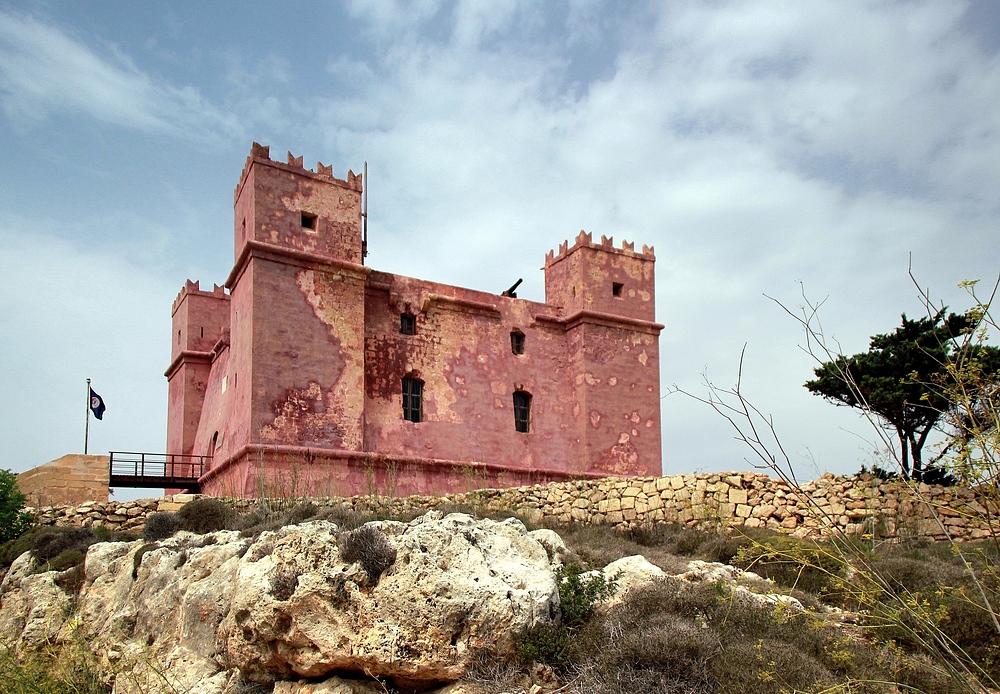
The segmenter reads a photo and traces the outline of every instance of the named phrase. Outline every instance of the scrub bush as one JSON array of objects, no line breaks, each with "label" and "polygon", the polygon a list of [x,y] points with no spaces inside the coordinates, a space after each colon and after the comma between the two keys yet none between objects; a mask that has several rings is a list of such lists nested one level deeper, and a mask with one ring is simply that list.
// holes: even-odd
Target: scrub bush
[{"label": "scrub bush", "polygon": [[397,558],[397,551],[377,528],[371,525],[365,525],[355,530],[341,535],[339,541],[341,556],[346,563],[360,563],[372,584],[376,584],[383,573],[391,567]]}]

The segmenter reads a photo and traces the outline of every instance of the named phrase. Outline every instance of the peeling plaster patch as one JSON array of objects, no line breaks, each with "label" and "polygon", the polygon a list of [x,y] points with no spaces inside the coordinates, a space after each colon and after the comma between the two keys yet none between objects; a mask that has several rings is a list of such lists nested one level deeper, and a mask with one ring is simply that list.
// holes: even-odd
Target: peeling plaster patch
[{"label": "peeling plaster patch", "polygon": [[590,416],[590,420],[591,424],[595,429],[600,427],[601,414],[597,410],[591,411]]},{"label": "peeling plaster patch", "polygon": [[639,293],[640,298],[644,301],[649,301],[651,298],[651,293],[645,290],[640,290]]},{"label": "peeling plaster patch", "polygon": [[302,441],[327,443],[336,446],[341,445],[342,431],[336,422],[341,416],[331,407],[335,398],[331,395],[325,398],[320,384],[311,381],[306,389],[289,389],[282,398],[274,403],[273,408],[275,416],[271,423],[260,426],[261,439],[278,442],[297,443]]},{"label": "peeling plaster patch", "polygon": [[646,428],[651,428],[654,426],[654,422],[652,419],[648,419],[645,423]]},{"label": "peeling plaster patch", "polygon": [[609,460],[598,465],[598,468],[620,475],[632,475],[644,473],[644,469],[639,463],[639,455],[631,440],[630,433],[624,432],[619,435],[618,442],[609,450]]},{"label": "peeling plaster patch", "polygon": [[312,270],[302,270],[297,273],[295,278],[297,286],[305,296],[306,300],[312,308],[315,315],[331,330],[331,334],[336,335],[333,329],[342,321],[342,313],[337,306],[331,306],[324,295],[327,288],[321,285],[328,283],[325,277],[317,282],[316,272]]},{"label": "peeling plaster patch", "polygon": [[646,366],[648,359],[647,353],[646,353],[644,349],[639,356],[638,361],[644,366]]},{"label": "peeling plaster patch", "polygon": [[641,421],[641,418],[638,413],[639,412],[633,411],[630,417],[629,418],[632,423],[637,424]]},{"label": "peeling plaster patch", "polygon": [[608,378],[608,385],[613,387],[617,385],[618,380],[616,376],[612,376]]}]

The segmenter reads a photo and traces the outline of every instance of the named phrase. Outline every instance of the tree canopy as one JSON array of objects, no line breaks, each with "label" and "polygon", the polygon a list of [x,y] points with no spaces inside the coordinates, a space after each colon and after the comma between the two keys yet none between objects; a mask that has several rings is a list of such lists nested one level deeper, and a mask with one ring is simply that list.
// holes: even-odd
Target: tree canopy
[{"label": "tree canopy", "polygon": [[28,530],[32,520],[31,515],[23,510],[27,497],[17,487],[16,475],[7,469],[0,469],[0,543],[15,539]]},{"label": "tree canopy", "polygon": [[817,367],[814,371],[816,378],[803,384],[808,390],[834,403],[871,412],[895,431],[900,444],[901,464],[904,476],[920,480],[923,473],[922,450],[930,433],[952,403],[946,391],[935,385],[960,350],[955,338],[975,327],[974,321],[967,315],[948,313],[943,308],[933,316],[912,320],[903,315],[901,324],[892,333],[872,335],[868,351],[850,356],[840,356]]}]

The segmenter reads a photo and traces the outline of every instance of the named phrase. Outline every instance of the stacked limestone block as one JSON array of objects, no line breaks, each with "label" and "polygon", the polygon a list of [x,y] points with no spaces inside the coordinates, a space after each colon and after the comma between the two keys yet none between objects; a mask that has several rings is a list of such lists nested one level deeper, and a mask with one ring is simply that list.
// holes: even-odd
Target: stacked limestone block
[{"label": "stacked limestone block", "polygon": [[[359,512],[369,512],[375,507],[390,515],[433,509],[444,504],[466,504],[493,510],[514,509],[533,522],[601,524],[629,527],[663,522],[718,530],[732,527],[765,528],[805,537],[825,537],[832,533],[925,536],[937,539],[977,539],[989,536],[988,515],[998,512],[970,489],[919,484],[912,488],[898,481],[883,481],[867,475],[846,478],[827,474],[798,488],[753,471],[709,474],[688,474],[651,478],[603,478],[514,488],[479,490],[441,497],[416,496],[397,498],[368,496],[312,498],[312,502],[321,506],[345,506]],[[162,498],[123,502],[90,502],[74,506],[44,507],[35,511],[41,524],[91,526],[125,530],[141,530],[147,516],[158,511],[175,511],[196,495],[180,494]],[[250,509],[259,499],[235,499],[229,501],[240,510]]]}]

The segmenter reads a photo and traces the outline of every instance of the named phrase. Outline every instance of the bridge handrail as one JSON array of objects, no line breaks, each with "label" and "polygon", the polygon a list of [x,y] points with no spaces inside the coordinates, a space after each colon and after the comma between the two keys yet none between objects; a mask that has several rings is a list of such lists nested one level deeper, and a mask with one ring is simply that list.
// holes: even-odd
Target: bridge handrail
[{"label": "bridge handrail", "polygon": [[188,479],[194,481],[201,477],[204,471],[206,461],[211,461],[212,457],[208,456],[139,452],[111,451],[109,455],[109,473],[112,477],[116,476],[121,477]]}]

